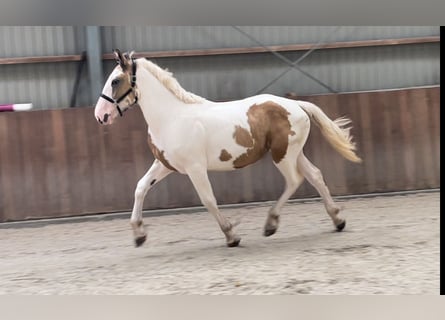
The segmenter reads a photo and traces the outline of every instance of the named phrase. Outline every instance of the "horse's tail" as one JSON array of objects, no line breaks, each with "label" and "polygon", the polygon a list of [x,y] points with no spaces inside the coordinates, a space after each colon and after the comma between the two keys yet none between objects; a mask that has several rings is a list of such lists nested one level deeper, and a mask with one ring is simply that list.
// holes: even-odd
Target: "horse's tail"
[{"label": "horse's tail", "polygon": [[323,135],[333,147],[338,152],[345,158],[353,162],[361,162],[362,160],[355,154],[354,150],[356,150],[355,144],[352,141],[352,137],[350,134],[351,127],[344,127],[351,123],[350,119],[342,117],[332,121],[319,107],[312,103],[304,101],[298,101],[298,103],[303,110],[307,113],[312,121],[315,122],[320,129]]}]

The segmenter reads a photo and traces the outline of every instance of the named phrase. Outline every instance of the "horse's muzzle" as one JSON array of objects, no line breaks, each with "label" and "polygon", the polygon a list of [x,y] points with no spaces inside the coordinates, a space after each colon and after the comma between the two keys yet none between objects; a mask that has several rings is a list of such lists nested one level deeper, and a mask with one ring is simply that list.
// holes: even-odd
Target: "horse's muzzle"
[{"label": "horse's muzzle", "polygon": [[110,118],[110,114],[106,113],[105,113],[103,118],[102,121],[98,115],[97,117],[97,121],[101,124],[106,124]]}]

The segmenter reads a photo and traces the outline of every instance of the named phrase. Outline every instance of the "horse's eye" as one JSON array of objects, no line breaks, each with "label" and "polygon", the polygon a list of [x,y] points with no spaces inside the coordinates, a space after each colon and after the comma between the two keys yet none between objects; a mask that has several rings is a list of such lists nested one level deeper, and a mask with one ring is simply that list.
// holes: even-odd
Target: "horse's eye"
[{"label": "horse's eye", "polygon": [[113,87],[117,86],[120,82],[120,80],[118,79],[113,79],[111,84]]}]

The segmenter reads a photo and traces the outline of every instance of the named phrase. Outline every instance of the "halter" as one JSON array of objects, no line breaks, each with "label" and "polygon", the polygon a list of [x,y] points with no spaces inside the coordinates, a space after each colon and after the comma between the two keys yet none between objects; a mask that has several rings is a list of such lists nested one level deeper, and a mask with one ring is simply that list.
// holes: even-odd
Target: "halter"
[{"label": "halter", "polygon": [[[137,103],[138,99],[138,98],[134,89],[136,82],[136,62],[132,57],[132,65],[131,86],[122,96],[117,99],[114,99],[102,93],[101,93],[100,97],[101,97],[115,105],[118,112],[121,117],[123,116],[123,112],[127,111],[130,107]],[[134,102],[125,109],[123,110],[119,107],[119,103],[126,97],[133,91],[135,98]]]}]

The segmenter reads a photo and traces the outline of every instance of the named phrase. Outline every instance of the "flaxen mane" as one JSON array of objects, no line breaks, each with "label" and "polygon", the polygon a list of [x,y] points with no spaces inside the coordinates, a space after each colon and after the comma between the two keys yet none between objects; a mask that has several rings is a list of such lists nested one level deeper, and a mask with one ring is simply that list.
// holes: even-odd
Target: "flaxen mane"
[{"label": "flaxen mane", "polygon": [[139,59],[138,61],[143,67],[149,71],[169,90],[179,99],[183,102],[189,104],[199,103],[203,103],[206,99],[187,91],[183,88],[181,86],[175,78],[174,78],[172,73],[168,71],[161,68],[152,62],[146,59]]}]

